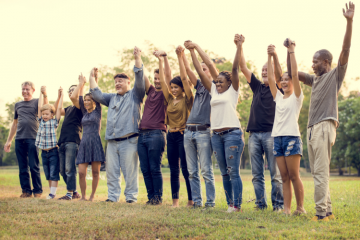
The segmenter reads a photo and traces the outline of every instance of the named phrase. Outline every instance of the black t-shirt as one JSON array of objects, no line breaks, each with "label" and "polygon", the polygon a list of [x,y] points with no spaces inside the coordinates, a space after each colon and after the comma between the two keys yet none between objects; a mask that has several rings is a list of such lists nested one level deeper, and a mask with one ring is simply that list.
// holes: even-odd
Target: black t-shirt
[{"label": "black t-shirt", "polygon": [[276,104],[271,93],[270,87],[265,85],[252,74],[251,78],[251,82],[249,84],[253,92],[253,98],[251,106],[250,115],[246,132],[252,131],[257,132],[261,131],[266,132],[271,132],[273,126],[275,114]]},{"label": "black t-shirt", "polygon": [[81,138],[80,133],[82,129],[81,121],[83,116],[81,110],[74,106],[70,106],[66,108],[65,109],[65,116],[63,124],[61,130],[60,137],[58,141],[58,146],[62,143],[69,142],[74,142],[78,144],[80,144],[80,142]]}]

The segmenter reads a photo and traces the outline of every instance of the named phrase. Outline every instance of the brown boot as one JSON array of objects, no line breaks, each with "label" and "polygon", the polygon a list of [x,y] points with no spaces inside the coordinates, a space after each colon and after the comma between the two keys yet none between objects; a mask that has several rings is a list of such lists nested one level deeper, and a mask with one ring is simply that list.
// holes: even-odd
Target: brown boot
[{"label": "brown boot", "polygon": [[40,198],[42,194],[43,193],[37,193],[35,194],[34,192],[34,197],[36,198]]},{"label": "brown boot", "polygon": [[32,194],[31,193],[23,192],[20,196],[20,198],[28,198],[32,197]]}]

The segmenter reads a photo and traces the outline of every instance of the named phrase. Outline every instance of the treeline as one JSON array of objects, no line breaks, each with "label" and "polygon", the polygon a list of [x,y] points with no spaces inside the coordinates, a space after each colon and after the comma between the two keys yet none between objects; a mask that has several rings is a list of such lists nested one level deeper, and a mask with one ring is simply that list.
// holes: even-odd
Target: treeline
[{"label": "treeline", "polygon": [[[339,92],[339,112],[340,126],[337,132],[336,144],[333,148],[331,168],[337,169],[341,176],[344,172],[344,168],[354,167],[357,170],[360,177],[360,126],[359,122],[360,116],[360,98],[358,92],[351,92],[349,96],[345,97]],[[99,86],[103,92],[115,93],[113,77],[115,73],[124,72],[134,79],[133,67],[134,63],[133,54],[133,49],[124,49],[118,52],[119,59],[119,66],[113,67],[103,66],[99,66]],[[16,102],[22,99],[18,98],[12,103],[5,104],[8,115],[6,119],[0,118],[0,166],[17,165],[16,155],[14,150],[15,144],[12,144],[10,153],[5,153],[3,147],[6,141],[10,126],[13,119],[15,101]],[[299,119],[299,123],[303,144],[303,155],[300,166],[310,171],[307,149],[307,141],[306,134],[311,92],[311,88],[302,84],[301,86],[305,96]],[[237,107],[242,128],[245,132],[249,117],[252,98],[252,92],[244,76],[240,74],[240,98]],[[142,53],[142,58],[147,77],[153,82],[153,73],[154,69],[158,68],[158,62],[152,54],[157,48],[150,42],[146,42],[147,48]],[[232,62],[223,58],[212,52],[207,51],[220,71],[226,70],[231,72],[232,68]],[[168,57],[172,71],[172,75],[175,76],[179,74],[178,63],[175,54],[175,45],[168,52]],[[105,136],[107,112],[107,108],[103,107],[103,116],[101,124],[101,136],[104,149],[106,153],[107,142]],[[245,148],[242,159],[241,168],[250,168],[249,156],[247,147],[249,134],[245,133]],[[249,69],[255,74],[257,78],[262,79],[258,75],[258,71],[252,62],[248,60],[247,64]],[[162,163],[164,167],[168,166],[166,151],[165,150]],[[311,69],[299,65],[299,70],[312,73]],[[58,138],[63,120],[62,118],[57,133]],[[74,84],[77,84],[77,76],[74,76]],[[279,56],[285,63],[285,56]],[[70,105],[70,102],[64,102],[64,106]],[[189,52],[187,56],[190,61],[191,58]],[[65,89],[70,86],[61,86]],[[346,87],[344,82],[343,89]]]}]

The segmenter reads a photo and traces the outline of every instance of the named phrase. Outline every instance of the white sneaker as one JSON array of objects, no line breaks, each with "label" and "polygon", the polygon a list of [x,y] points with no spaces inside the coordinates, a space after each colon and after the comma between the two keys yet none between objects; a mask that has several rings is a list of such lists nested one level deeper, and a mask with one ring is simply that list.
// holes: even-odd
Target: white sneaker
[{"label": "white sneaker", "polygon": [[55,197],[55,195],[49,194],[46,199],[54,199]]},{"label": "white sneaker", "polygon": [[234,207],[230,206],[228,206],[228,208],[226,212],[229,213],[231,213],[235,211],[236,209]]}]

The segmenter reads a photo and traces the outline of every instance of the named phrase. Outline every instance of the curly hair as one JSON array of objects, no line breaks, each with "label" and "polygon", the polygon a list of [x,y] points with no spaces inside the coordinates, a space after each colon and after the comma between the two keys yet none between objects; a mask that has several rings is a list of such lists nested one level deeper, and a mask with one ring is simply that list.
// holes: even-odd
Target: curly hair
[{"label": "curly hair", "polygon": [[231,82],[232,80],[231,81],[232,76],[231,72],[227,71],[223,71],[219,73],[219,77],[221,75],[225,77],[226,80]]}]

